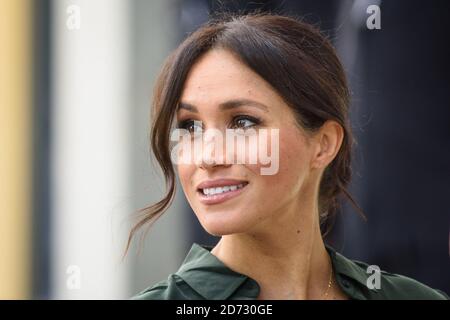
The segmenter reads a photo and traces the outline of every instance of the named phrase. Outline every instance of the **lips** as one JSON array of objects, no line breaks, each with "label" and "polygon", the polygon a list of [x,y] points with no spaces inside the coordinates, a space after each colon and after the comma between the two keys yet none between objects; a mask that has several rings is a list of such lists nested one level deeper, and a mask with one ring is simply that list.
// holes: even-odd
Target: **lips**
[{"label": "lips", "polygon": [[218,204],[233,198],[241,194],[248,185],[248,181],[243,180],[229,179],[219,179],[215,180],[211,180],[205,181],[201,183],[197,186],[197,192],[202,203],[210,205],[214,204]]}]

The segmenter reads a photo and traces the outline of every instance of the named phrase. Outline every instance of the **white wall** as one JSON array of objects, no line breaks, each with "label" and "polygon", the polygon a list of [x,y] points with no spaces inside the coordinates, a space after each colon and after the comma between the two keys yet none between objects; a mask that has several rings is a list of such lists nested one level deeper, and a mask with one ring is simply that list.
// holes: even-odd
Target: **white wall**
[{"label": "white wall", "polygon": [[[124,218],[130,211],[131,204],[128,199],[130,194],[130,122],[129,27],[130,1],[112,0],[80,0],[76,1],[54,0],[53,5],[53,25],[52,32],[53,50],[52,149],[52,267],[53,295],[55,299],[102,298],[125,298],[128,293],[128,271],[126,263],[120,261],[124,240],[128,227]],[[80,29],[71,30],[67,25],[68,19],[78,17],[65,11],[71,5],[77,5],[80,10]]]}]

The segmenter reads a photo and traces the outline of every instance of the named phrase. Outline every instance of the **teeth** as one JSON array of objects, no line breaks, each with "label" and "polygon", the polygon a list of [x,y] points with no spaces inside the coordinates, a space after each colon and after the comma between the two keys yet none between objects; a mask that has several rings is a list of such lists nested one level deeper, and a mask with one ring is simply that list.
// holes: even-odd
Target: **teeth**
[{"label": "teeth", "polygon": [[244,184],[240,184],[238,185],[233,185],[220,187],[212,188],[208,188],[202,189],[204,195],[208,195],[208,196],[212,195],[219,194],[226,192],[233,191],[244,187]]}]

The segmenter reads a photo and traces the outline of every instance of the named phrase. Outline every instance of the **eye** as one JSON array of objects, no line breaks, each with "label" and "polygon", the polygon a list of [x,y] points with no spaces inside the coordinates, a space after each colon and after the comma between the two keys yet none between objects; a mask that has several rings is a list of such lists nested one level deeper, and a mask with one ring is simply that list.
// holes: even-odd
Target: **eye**
[{"label": "eye", "polygon": [[183,120],[179,122],[178,121],[177,128],[180,129],[184,129],[190,132],[191,133],[197,133],[202,131],[202,128],[201,121],[192,120],[190,119],[186,119],[188,120]]},{"label": "eye", "polygon": [[240,129],[245,129],[253,127],[259,124],[260,124],[261,121],[257,118],[251,116],[245,115],[241,115],[234,118],[233,119],[233,128]]}]

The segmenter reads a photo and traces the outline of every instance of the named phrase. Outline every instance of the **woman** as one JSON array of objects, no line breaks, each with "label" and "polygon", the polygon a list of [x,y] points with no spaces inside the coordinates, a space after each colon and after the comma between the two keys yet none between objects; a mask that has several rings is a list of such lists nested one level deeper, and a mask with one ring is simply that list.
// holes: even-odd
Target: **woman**
[{"label": "woman", "polygon": [[[325,244],[322,238],[321,226],[337,210],[337,197],[342,194],[357,206],[346,189],[349,182],[352,139],[348,116],[349,92],[343,69],[331,44],[318,30],[293,18],[266,14],[253,14],[212,20],[189,36],[167,60],[156,85],[153,104],[152,149],[165,175],[168,192],[161,201],[146,209],[146,216],[131,230],[130,241],[138,228],[157,219],[171,203],[175,190],[174,152],[169,147],[173,137],[172,125],[174,120],[183,135],[177,146],[177,171],[186,198],[204,229],[210,234],[222,237],[214,248],[194,244],[179,270],[164,280],[137,295],[137,299],[446,299],[445,294],[409,278],[380,271],[376,267],[347,259]],[[244,137],[244,157],[237,161],[238,148],[226,140],[222,146],[213,135],[202,135],[209,130],[219,133],[232,132],[236,138]],[[270,150],[270,163],[263,161],[261,150]],[[202,142],[204,149],[196,149],[191,142]],[[192,158],[192,154],[198,158],[192,161],[178,161]],[[250,155],[256,155],[257,161],[250,161]],[[255,150],[255,141],[260,141]]]}]

